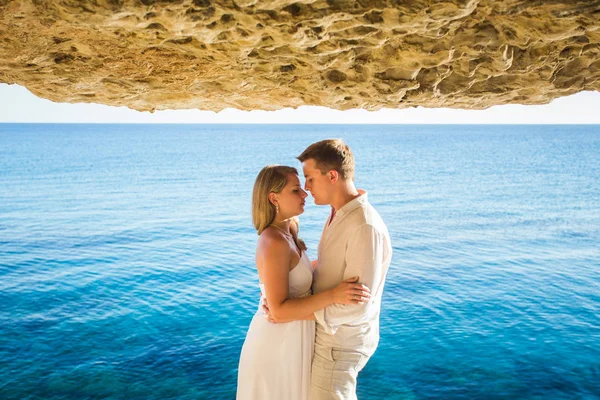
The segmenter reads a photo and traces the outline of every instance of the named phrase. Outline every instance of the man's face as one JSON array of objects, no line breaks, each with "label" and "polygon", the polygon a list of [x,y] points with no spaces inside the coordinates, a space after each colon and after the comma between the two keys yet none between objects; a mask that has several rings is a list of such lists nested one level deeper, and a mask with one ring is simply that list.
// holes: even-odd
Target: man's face
[{"label": "man's face", "polygon": [[318,169],[314,159],[308,159],[302,162],[303,171],[305,178],[305,190],[310,192],[316,205],[325,205],[330,203],[330,194],[333,188],[330,180],[327,175],[322,173],[320,169]]}]

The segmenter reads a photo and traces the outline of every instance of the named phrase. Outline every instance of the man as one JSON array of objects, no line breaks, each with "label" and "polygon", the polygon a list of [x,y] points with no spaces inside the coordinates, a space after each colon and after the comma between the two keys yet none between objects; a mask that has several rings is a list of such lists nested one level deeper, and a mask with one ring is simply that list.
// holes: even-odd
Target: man
[{"label": "man", "polygon": [[297,159],[301,162],[306,180],[304,189],[312,194],[316,205],[331,205],[331,213],[324,227],[318,249],[318,258],[316,262],[312,289],[315,294],[334,287],[345,279],[356,276],[371,290],[371,299],[368,303],[353,305],[332,305],[314,313],[317,323],[313,364],[312,369],[310,398],[314,400],[345,399],[356,399],[356,386],[357,376],[375,351],[379,340],[379,319],[381,300],[385,279],[392,255],[392,249],[387,228],[379,215],[369,202],[365,191],[356,189],[354,182],[354,158],[350,149],[342,140],[329,139],[311,144]]}]

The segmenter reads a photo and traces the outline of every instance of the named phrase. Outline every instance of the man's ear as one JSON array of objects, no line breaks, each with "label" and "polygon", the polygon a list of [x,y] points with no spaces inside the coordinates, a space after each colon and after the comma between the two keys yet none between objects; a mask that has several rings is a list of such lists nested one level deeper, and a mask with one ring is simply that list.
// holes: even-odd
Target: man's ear
[{"label": "man's ear", "polygon": [[334,184],[338,181],[339,177],[339,175],[338,171],[334,170],[330,170],[327,175],[328,175],[328,178],[332,184]]}]

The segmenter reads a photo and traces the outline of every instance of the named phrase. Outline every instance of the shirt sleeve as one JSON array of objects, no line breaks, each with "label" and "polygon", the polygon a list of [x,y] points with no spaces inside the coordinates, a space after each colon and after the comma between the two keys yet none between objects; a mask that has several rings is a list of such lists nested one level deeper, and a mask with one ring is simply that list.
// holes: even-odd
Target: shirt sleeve
[{"label": "shirt sleeve", "polygon": [[330,334],[334,334],[341,325],[348,324],[356,324],[369,320],[369,310],[375,311],[375,307],[371,306],[375,296],[375,292],[384,275],[383,267],[385,240],[384,236],[371,225],[366,224],[359,227],[351,237],[347,244],[345,260],[346,266],[343,277],[345,279],[355,276],[359,276],[359,281],[371,290],[372,297],[370,301],[364,304],[334,304],[315,312],[316,321]]}]

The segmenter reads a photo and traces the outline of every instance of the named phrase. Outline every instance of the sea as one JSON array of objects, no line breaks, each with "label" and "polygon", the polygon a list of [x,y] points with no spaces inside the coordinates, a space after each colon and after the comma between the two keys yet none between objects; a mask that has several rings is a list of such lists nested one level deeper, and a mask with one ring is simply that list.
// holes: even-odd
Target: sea
[{"label": "sea", "polygon": [[[257,235],[251,223],[251,192],[255,177],[265,164],[283,164],[301,168],[296,158],[310,143],[327,138],[342,138],[351,146],[356,162],[355,186],[364,190],[388,226],[394,252],[383,297],[379,348],[358,377],[358,399],[600,399],[600,125],[264,125],[0,124],[0,399],[235,399],[239,353],[260,297],[254,258]],[[313,259],[329,208],[315,205],[309,196],[299,229]]]}]

